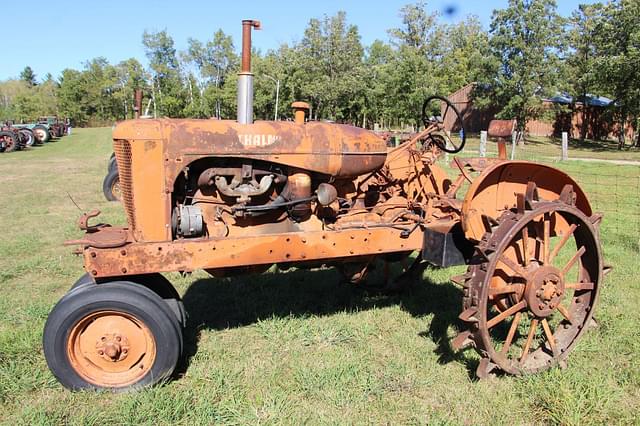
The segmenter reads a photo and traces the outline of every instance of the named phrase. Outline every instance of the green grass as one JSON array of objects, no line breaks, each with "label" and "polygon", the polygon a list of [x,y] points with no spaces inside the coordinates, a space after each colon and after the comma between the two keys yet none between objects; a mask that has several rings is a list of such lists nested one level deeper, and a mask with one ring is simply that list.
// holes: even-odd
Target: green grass
[{"label": "green grass", "polygon": [[[581,159],[615,161],[627,161],[640,162],[640,149],[628,146],[620,151],[616,141],[604,140],[605,141],[586,140],[582,142],[578,140],[570,140],[568,153],[569,159],[577,160]],[[538,137],[528,137],[523,145],[517,146],[515,158],[520,159],[538,161],[558,161],[562,156],[561,139]],[[480,140],[477,134],[467,138],[467,142],[462,155],[475,156],[479,155]],[[498,150],[496,142],[491,141],[487,142],[487,155],[491,157],[497,156]],[[507,143],[507,155],[511,155],[510,139]]]},{"label": "green grass", "polygon": [[[182,294],[191,317],[186,336],[188,355],[173,381],[159,387],[126,394],[65,391],[49,373],[41,349],[42,327],[51,308],[82,272],[81,262],[62,241],[80,236],[75,223],[80,213],[68,195],[83,209],[100,208],[104,222],[124,223],[121,206],[104,201],[101,188],[110,149],[110,129],[76,130],[71,137],[23,152],[0,154],[0,230],[0,419],[1,424],[22,424],[216,424],[569,424],[638,423],[640,411],[640,284],[637,278],[638,252],[638,187],[621,183],[637,181],[638,168],[596,163],[560,163],[599,196],[596,207],[616,206],[617,214],[608,214],[601,230],[607,261],[616,267],[607,279],[596,315],[601,326],[587,334],[570,358],[568,368],[520,378],[503,376],[477,382],[473,374],[479,358],[471,351],[453,354],[448,343],[459,327],[461,292],[447,281],[450,275],[460,269],[430,271],[410,291],[400,296],[372,296],[341,284],[334,270],[271,272],[259,277],[212,279],[200,273],[184,278],[168,275]],[[619,195],[610,189],[617,182]],[[596,173],[600,180],[587,180]]]}]

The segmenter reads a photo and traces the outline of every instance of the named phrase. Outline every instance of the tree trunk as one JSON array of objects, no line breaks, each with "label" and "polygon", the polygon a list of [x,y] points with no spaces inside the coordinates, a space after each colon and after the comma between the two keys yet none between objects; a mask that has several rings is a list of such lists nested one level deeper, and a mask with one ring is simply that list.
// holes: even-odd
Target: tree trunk
[{"label": "tree trunk", "polygon": [[621,111],[619,122],[618,137],[618,149],[621,150],[625,147],[625,142],[626,144],[625,137],[625,121],[626,113],[623,111]]}]

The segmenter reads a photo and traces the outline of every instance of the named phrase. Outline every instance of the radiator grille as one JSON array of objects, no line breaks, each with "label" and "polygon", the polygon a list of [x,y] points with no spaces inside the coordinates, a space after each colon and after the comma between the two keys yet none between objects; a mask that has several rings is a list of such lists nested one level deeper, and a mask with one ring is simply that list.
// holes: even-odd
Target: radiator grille
[{"label": "radiator grille", "polygon": [[120,184],[120,188],[122,195],[122,199],[130,228],[134,231],[136,227],[134,211],[134,197],[132,177],[132,160],[131,147],[129,141],[119,140],[114,141],[114,148],[118,167]]}]

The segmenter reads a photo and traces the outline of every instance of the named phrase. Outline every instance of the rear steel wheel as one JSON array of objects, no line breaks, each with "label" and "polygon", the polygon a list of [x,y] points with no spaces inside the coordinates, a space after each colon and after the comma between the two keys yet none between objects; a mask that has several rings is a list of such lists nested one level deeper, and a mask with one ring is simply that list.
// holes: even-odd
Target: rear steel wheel
[{"label": "rear steel wheel", "polygon": [[507,211],[485,236],[478,248],[478,255],[463,278],[464,292],[463,313],[459,317],[470,325],[469,330],[461,333],[452,344],[457,349],[473,344],[482,357],[478,370],[478,377],[485,377],[495,368],[511,374],[534,373],[558,364],[563,365],[568,355],[591,322],[603,274],[603,260],[596,227],[600,216],[589,218],[571,204],[559,200],[551,202],[522,202],[519,211]]},{"label": "rear steel wheel", "polygon": [[11,152],[16,151],[19,147],[18,138],[16,134],[12,132],[0,132],[0,142],[4,147],[4,152]]}]

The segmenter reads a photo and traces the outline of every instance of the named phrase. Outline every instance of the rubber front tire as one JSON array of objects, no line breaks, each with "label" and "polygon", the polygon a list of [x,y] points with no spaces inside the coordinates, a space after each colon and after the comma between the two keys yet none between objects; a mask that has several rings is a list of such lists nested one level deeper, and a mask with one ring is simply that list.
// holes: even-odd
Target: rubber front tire
[{"label": "rubber front tire", "polygon": [[108,169],[107,171],[108,173],[112,171],[117,169],[117,161],[115,155],[115,153],[112,153],[109,159],[108,164]]},{"label": "rubber front tire", "polygon": [[[187,317],[183,302],[179,294],[169,280],[159,273],[153,274],[128,276],[122,280],[130,281],[134,283],[147,288],[157,294],[163,301],[171,311],[179,322],[183,330],[186,327]],[[79,289],[85,289],[93,286],[98,285],[94,279],[89,273],[85,273],[75,282],[69,290],[67,295]]]},{"label": "rubber front tire", "polygon": [[120,201],[120,194],[115,189],[119,187],[119,175],[117,167],[114,169],[109,171],[105,178],[103,182],[103,193],[105,197],[108,201]]},{"label": "rubber front tire", "polygon": [[[124,282],[109,282],[84,290],[79,289],[68,294],[59,301],[48,317],[43,334],[44,353],[49,368],[62,385],[71,390],[90,389],[104,389],[120,391],[154,385],[167,379],[173,371],[181,355],[182,335],[178,322],[159,296],[147,288]],[[101,339],[91,339],[89,330],[95,334],[107,336],[117,335],[132,348],[141,347],[142,354],[128,360],[125,352],[124,359],[105,364],[100,357],[105,355],[96,351]],[[135,330],[144,330],[145,339],[143,343]],[[119,324],[128,322],[135,325],[121,328]]]},{"label": "rubber front tire", "polygon": [[24,137],[25,141],[25,145],[26,147],[30,147],[34,145],[35,141],[35,137],[32,131],[28,129],[22,129],[18,131]]}]

